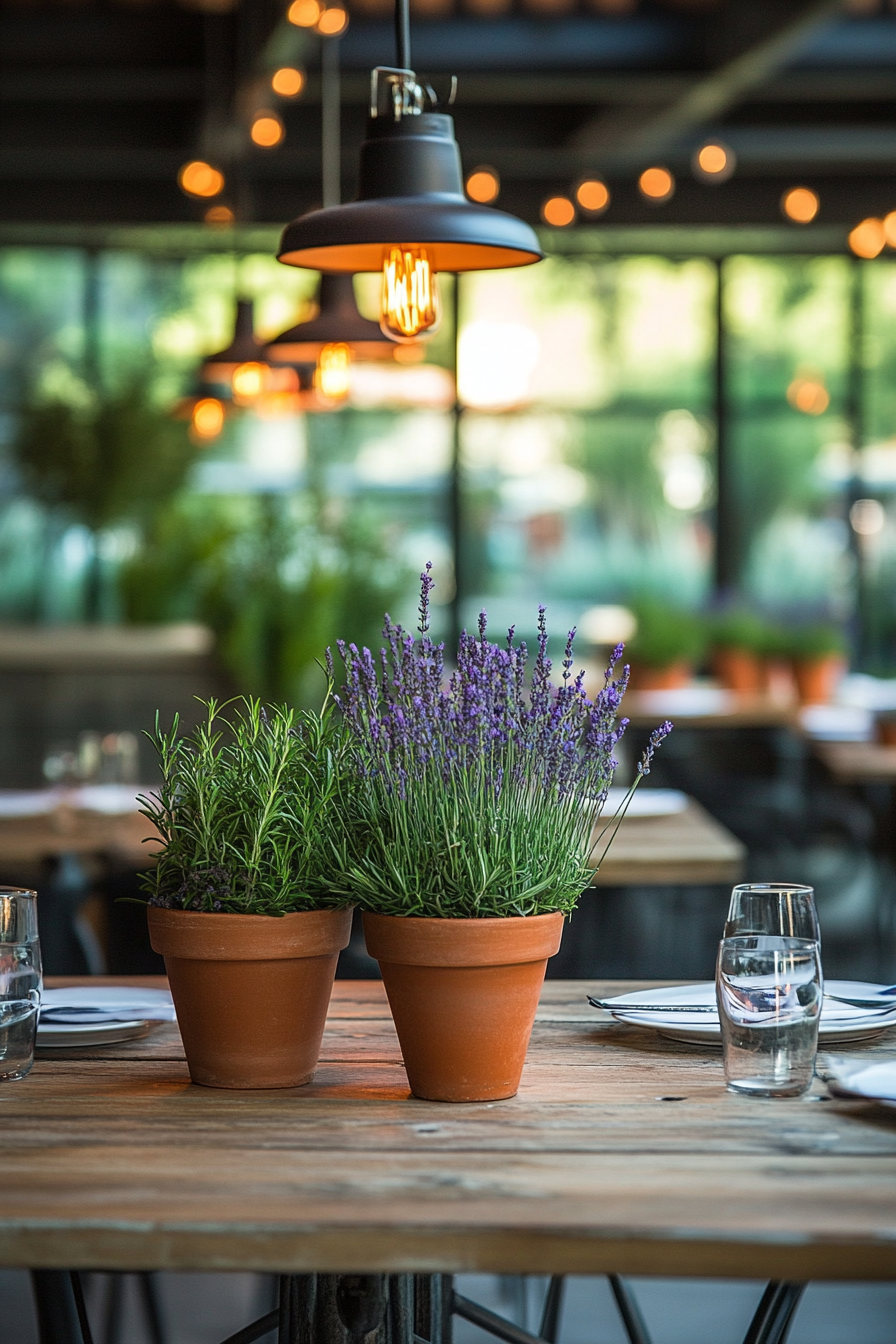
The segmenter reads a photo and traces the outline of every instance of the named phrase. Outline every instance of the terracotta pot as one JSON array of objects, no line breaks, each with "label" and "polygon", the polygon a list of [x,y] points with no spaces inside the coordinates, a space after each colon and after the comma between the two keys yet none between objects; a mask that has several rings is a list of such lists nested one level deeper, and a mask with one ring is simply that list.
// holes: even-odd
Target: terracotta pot
[{"label": "terracotta pot", "polygon": [[279,917],[192,912],[147,907],[152,948],[163,955],[192,1080],[201,1085],[224,1088],[281,1088],[309,1083],[317,1062],[339,951],[348,944],[351,928],[351,909],[298,912]]},{"label": "terracotta pot", "polygon": [[714,651],[712,663],[715,676],[725,689],[744,694],[759,694],[764,688],[764,679],[761,659],[748,649],[734,647],[720,648]]},{"label": "terracotta pot", "polygon": [[804,659],[793,659],[793,670],[800,704],[826,704],[832,701],[837,684],[844,672],[845,662],[840,654],[830,654],[819,657]]},{"label": "terracotta pot", "polygon": [[896,719],[889,714],[885,714],[878,717],[876,722],[877,734],[877,739],[881,744],[889,746],[896,746]]},{"label": "terracotta pot", "polygon": [[654,668],[632,663],[630,683],[631,688],[642,691],[677,689],[689,684],[693,675],[693,667],[688,661],[680,660],[661,668]]},{"label": "terracotta pot", "polygon": [[386,916],[364,912],[363,919],[367,951],[379,961],[411,1088],[418,1098],[454,1102],[489,1101],[511,1097],[517,1092],[548,959],[559,950],[564,920],[562,912],[528,917],[461,919]]}]

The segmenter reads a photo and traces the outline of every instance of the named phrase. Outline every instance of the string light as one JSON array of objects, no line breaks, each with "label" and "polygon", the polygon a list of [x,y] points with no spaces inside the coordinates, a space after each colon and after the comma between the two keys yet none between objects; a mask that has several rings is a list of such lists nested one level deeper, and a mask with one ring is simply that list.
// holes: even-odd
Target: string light
[{"label": "string light", "polygon": [[543,203],[541,212],[544,222],[554,227],[565,227],[571,224],[575,217],[575,209],[571,200],[562,196],[556,196],[548,199]]},{"label": "string light", "polygon": [[345,9],[340,6],[333,6],[325,9],[320,15],[315,26],[318,33],[324,36],[333,37],[341,35],[346,29],[348,25],[348,15]]},{"label": "string light", "polygon": [[265,390],[266,375],[268,371],[267,366],[260,362],[248,361],[237,366],[232,373],[231,383],[234,399],[239,404],[248,405],[257,399]]},{"label": "string light", "polygon": [[594,216],[602,213],[609,207],[611,197],[609,190],[604,182],[597,178],[590,178],[580,182],[575,192],[576,200],[581,209],[587,213]]},{"label": "string light", "polygon": [[829,407],[830,397],[820,376],[816,375],[798,375],[789,385],[787,391],[787,399],[791,406],[803,413],[815,416],[823,414]]},{"label": "string light", "polygon": [[264,111],[256,114],[251,126],[250,135],[254,143],[260,147],[271,148],[279,144],[285,136],[285,129],[281,120],[276,113],[269,111]]},{"label": "string light", "polygon": [[734,172],[736,161],[733,151],[718,142],[709,142],[700,148],[695,155],[692,166],[696,176],[706,182],[719,183],[729,179]]},{"label": "string light", "polygon": [[803,224],[808,224],[815,218],[819,211],[820,203],[818,195],[810,189],[803,187],[794,187],[783,194],[781,201],[781,208],[784,215],[794,223]]},{"label": "string light", "polygon": [[213,226],[228,226],[233,224],[235,219],[234,211],[228,205],[216,205],[208,208],[204,213],[203,218],[206,223]]},{"label": "string light", "polygon": [[302,71],[293,67],[281,67],[271,75],[271,88],[278,96],[286,98],[294,98],[300,95],[305,85],[305,77]]},{"label": "string light", "polygon": [[848,243],[854,254],[863,259],[874,259],[880,254],[887,241],[883,220],[869,217],[859,223],[848,235]]},{"label": "string light", "polygon": [[289,22],[296,26],[308,28],[313,28],[317,24],[322,12],[322,5],[316,0],[294,0],[287,12],[287,18]]},{"label": "string light", "polygon": [[186,194],[201,198],[215,197],[224,189],[225,181],[223,173],[204,161],[190,161],[182,166],[178,174],[178,184]]},{"label": "string light", "polygon": [[892,211],[885,216],[882,222],[885,236],[887,244],[892,248],[896,248],[896,211]]},{"label": "string light", "polygon": [[497,199],[500,191],[500,180],[496,170],[486,166],[481,166],[472,171],[467,178],[465,184],[467,196],[472,200],[482,204],[487,204]]},{"label": "string light", "polygon": [[652,204],[661,204],[671,199],[675,190],[675,180],[672,174],[666,168],[655,166],[642,171],[638,181],[639,189],[647,201]]}]

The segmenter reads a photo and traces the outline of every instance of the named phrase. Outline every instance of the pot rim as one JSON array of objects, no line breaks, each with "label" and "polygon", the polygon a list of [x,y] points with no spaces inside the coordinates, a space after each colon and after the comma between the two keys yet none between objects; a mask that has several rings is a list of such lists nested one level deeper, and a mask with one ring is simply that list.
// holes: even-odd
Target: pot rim
[{"label": "pot rim", "polygon": [[295,911],[279,916],[222,912],[199,912],[148,905],[147,914],[151,945],[159,954],[189,960],[278,960],[335,955],[348,944],[351,933],[353,906]]},{"label": "pot rim", "polygon": [[554,911],[539,915],[473,918],[464,918],[387,915],[364,911],[362,915],[367,950],[371,956],[382,962],[411,965],[449,967],[506,965],[545,960],[559,951],[566,912]]}]

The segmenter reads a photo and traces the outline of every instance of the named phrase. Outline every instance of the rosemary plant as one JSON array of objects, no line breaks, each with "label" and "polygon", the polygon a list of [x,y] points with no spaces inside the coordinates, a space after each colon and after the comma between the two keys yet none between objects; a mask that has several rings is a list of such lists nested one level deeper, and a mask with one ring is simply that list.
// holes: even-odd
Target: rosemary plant
[{"label": "rosemary plant", "polygon": [[230,715],[214,699],[206,703],[207,717],[190,735],[181,736],[177,717],[168,733],[157,725],[151,738],[157,751],[163,778],[157,794],[141,797],[142,813],[160,830],[164,843],[156,867],[143,878],[150,905],[199,911],[274,915],[347,903],[345,896],[334,894],[334,877],[348,860],[337,862],[346,827],[341,823],[340,795],[345,775],[346,753],[344,736],[329,695],[320,714],[276,708],[266,711],[259,700],[244,699]]},{"label": "rosemary plant", "polygon": [[[355,799],[362,839],[347,870],[343,886],[364,908],[384,914],[465,918],[516,916],[571,910],[590,879],[593,831],[617,765],[612,753],[627,723],[616,719],[629,673],[613,678],[621,647],[613,655],[602,689],[592,702],[583,689],[584,674],[572,677],[574,630],[568,636],[559,688],[551,686],[544,607],[539,610],[538,654],[527,679],[527,646],[515,642],[512,628],[504,648],[486,640],[487,615],[480,615],[478,635],[461,635],[456,670],[446,684],[442,645],[435,645],[428,635],[430,594],[434,584],[428,564],[422,578],[419,641],[386,618],[379,668],[369,650],[338,644],[347,680],[336,700],[343,710],[353,744],[358,783]],[[653,736],[637,777],[647,774],[654,749],[672,725],[663,725]]]}]

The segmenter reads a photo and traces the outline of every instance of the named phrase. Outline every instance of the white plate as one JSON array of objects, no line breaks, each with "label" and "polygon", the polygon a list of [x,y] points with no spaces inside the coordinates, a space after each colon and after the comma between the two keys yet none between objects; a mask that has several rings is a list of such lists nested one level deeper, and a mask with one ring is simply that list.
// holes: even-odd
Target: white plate
[{"label": "white plate", "polygon": [[[687,808],[688,796],[679,790],[662,788],[646,788],[641,784],[636,790],[626,811],[626,818],[646,818],[679,814]],[[610,788],[602,813],[602,821],[611,820],[624,802],[628,790],[621,788]]]},{"label": "white plate", "polygon": [[[652,1028],[667,1039],[713,1045],[721,1045],[720,1028],[717,1013],[657,1013],[624,1011],[626,1003],[715,1005],[715,985],[711,982],[637,991],[609,1000],[614,1006],[611,1013],[618,1020]],[[820,1043],[835,1042],[839,1044],[872,1039],[896,1024],[896,1002],[892,1011],[883,1016],[825,999],[822,1008],[819,1038]],[[858,982],[832,980],[825,982],[825,992],[849,995],[868,995],[880,992],[888,986]]]},{"label": "white plate", "polygon": [[[76,1021],[79,1010],[90,1008],[99,1010],[102,1014],[97,1025],[102,1021],[143,1019],[175,1021],[173,1001],[169,990],[120,986],[104,986],[82,985],[62,988],[45,989],[42,995],[41,1006],[44,1014],[53,1009],[53,1018],[65,1017],[67,1009]],[[46,1025],[50,1025],[49,1016]]]},{"label": "white plate", "polygon": [[818,1071],[833,1096],[874,1102],[896,1108],[896,1060],[856,1059],[828,1056],[820,1065]]},{"label": "white plate", "polygon": [[36,1047],[41,1048],[76,1048],[111,1044],[144,1037],[149,1031],[151,1023],[145,1020],[135,1020],[95,1025],[71,1024],[38,1024]]}]

